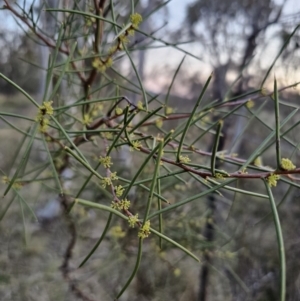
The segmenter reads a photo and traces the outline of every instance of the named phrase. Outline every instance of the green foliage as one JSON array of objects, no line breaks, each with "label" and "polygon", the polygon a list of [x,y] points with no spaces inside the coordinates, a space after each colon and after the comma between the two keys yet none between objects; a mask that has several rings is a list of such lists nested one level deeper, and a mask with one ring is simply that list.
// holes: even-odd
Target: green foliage
[{"label": "green foliage", "polygon": [[[168,282],[176,283],[175,279],[180,276],[180,262],[184,266],[193,265],[198,269],[210,258],[215,258],[217,272],[222,264],[234,280],[249,295],[248,282],[238,275],[238,257],[248,256],[238,250],[250,242],[241,243],[239,213],[245,200],[249,205],[248,212],[255,211],[257,206],[264,206],[264,216],[271,211],[277,236],[272,232],[272,252],[277,243],[279,255],[272,258],[281,276],[275,279],[280,283],[280,301],[286,299],[286,264],[284,240],[284,229],[280,223],[275,186],[283,187],[290,192],[291,187],[299,187],[297,176],[300,172],[296,161],[299,150],[298,137],[289,134],[299,123],[299,105],[291,102],[287,103],[280,99],[281,90],[295,85],[278,89],[276,79],[272,91],[268,92],[262,87],[218,101],[211,100],[208,93],[213,75],[209,76],[202,89],[197,92],[199,96],[186,113],[176,113],[170,105],[170,90],[184,60],[182,60],[175,72],[166,97],[147,91],[132,54],[140,46],[133,38],[137,32],[147,37],[153,43],[158,40],[153,36],[140,30],[142,16],[135,11],[134,0],[130,9],[126,9],[126,19],[119,21],[125,14],[118,11],[120,4],[115,6],[114,1],[104,7],[104,0],[82,8],[76,0],[71,8],[43,8],[49,14],[64,16],[63,22],[56,21],[57,34],[51,38],[36,28],[35,15],[26,13],[26,7],[16,7],[4,0],[6,9],[35,35],[36,40],[46,45],[51,49],[45,81],[46,85],[42,101],[30,96],[26,88],[18,84],[3,72],[0,76],[27,100],[29,111],[24,113],[0,112],[0,117],[21,139],[9,168],[2,170],[5,200],[0,213],[2,223],[16,199],[20,204],[25,243],[29,241],[26,224],[30,223],[29,217],[35,217],[30,189],[37,185],[44,195],[54,194],[60,202],[70,238],[62,259],[62,275],[76,296],[88,301],[83,285],[77,285],[70,272],[71,261],[78,262],[79,269],[92,268],[89,264],[102,246],[110,249],[105,254],[109,263],[101,273],[100,285],[111,298],[120,298],[127,291],[134,295],[131,283],[135,278],[140,291],[143,276],[139,269],[143,268],[155,278],[155,271],[149,271],[142,264],[149,259],[149,270],[155,259],[164,262],[172,272]],[[246,150],[238,155],[225,148],[222,142],[227,133],[229,121],[241,115],[248,121],[243,130],[246,136],[256,120],[267,133],[256,145],[247,145]],[[80,242],[80,254],[75,253],[77,234],[76,229],[88,222],[87,212],[93,212],[100,218],[103,231],[93,246],[86,247],[84,240]],[[223,228],[214,215],[215,205],[206,206],[203,201],[212,197],[228,208],[221,210],[221,215],[234,213],[237,219],[232,219]],[[128,61],[135,80],[126,75],[120,66],[123,59]],[[14,127],[6,117],[22,119],[27,125],[19,128]],[[219,234],[211,241],[203,234],[206,226]],[[72,184],[64,175],[69,170],[73,171]],[[271,117],[267,121],[262,108],[268,106],[267,115]],[[94,221],[89,222],[89,231],[95,230]],[[176,119],[176,125],[170,128],[167,123]],[[260,157],[265,158],[270,166],[262,164]],[[128,164],[121,159],[120,153],[125,154]],[[139,102],[132,101],[132,95],[137,95]],[[263,79],[265,84],[271,67]],[[270,200],[270,210],[266,205],[266,200]],[[119,267],[125,267],[117,276]],[[176,50],[178,45],[168,44]],[[98,262],[100,271],[103,264]],[[182,280],[181,285],[188,285]]]}]

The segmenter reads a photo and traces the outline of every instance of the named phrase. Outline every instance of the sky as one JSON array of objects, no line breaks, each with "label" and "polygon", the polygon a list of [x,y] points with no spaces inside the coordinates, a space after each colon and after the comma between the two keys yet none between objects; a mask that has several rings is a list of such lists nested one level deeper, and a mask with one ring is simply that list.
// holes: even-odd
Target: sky
[{"label": "sky", "polygon": [[[155,69],[155,68],[160,70],[159,75],[156,76],[157,80],[155,83],[152,79],[148,81],[148,85],[151,89],[159,91],[161,83],[165,84],[171,81],[171,77],[166,74],[170,71],[163,67],[169,65],[176,69],[185,54],[172,48],[168,48],[166,49],[152,50],[147,52],[147,70]],[[195,2],[193,0],[185,1],[175,0],[171,0],[167,6],[169,11],[169,20],[168,29],[172,31],[179,28],[183,24],[186,10],[186,4]],[[275,26],[266,32],[267,40],[272,41],[262,51],[256,55],[264,55],[264,59],[262,61],[262,66],[268,68],[278,53],[280,46],[278,40],[273,39],[276,33],[278,28]],[[187,56],[182,67],[184,68],[186,73],[193,74],[199,72],[204,76],[202,80],[206,79],[213,70],[207,59],[200,60]],[[300,24],[300,4],[299,0],[284,0],[285,4],[283,12],[286,21],[291,20],[293,15],[298,14],[297,20]],[[199,49],[199,45],[193,44],[188,44],[190,45],[180,46],[180,47],[198,56]],[[287,75],[282,73],[275,66],[274,70],[277,76],[285,77]],[[299,75],[296,79],[292,78],[291,80],[300,81]],[[280,4],[284,2],[281,0],[276,2]],[[161,66],[161,68],[153,67],[154,66]],[[180,89],[184,93],[185,93],[184,89]],[[157,36],[160,36],[158,32]]]}]

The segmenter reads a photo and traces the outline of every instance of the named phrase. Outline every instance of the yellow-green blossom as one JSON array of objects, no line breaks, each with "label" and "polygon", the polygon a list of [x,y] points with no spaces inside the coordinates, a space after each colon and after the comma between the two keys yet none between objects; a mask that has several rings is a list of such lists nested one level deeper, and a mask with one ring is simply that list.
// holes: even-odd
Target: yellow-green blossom
[{"label": "yellow-green blossom", "polygon": [[39,124],[39,130],[41,133],[45,133],[47,131],[49,124],[50,120],[49,122],[49,119],[45,118],[41,118],[43,119],[40,119]]},{"label": "yellow-green blossom", "polygon": [[125,189],[120,185],[116,187],[115,188],[115,193],[117,197],[121,197],[124,192]]},{"label": "yellow-green blossom", "polygon": [[39,109],[42,115],[53,115],[53,109],[52,105],[53,101],[47,101],[43,102],[43,105],[39,107]]},{"label": "yellow-green blossom", "polygon": [[116,200],[112,202],[111,206],[113,209],[120,210],[128,210],[130,206],[130,201],[126,199],[119,201]]},{"label": "yellow-green blossom", "polygon": [[98,116],[101,111],[103,111],[103,104],[96,104],[93,109],[91,115],[94,117]]},{"label": "yellow-green blossom", "polygon": [[128,222],[130,227],[133,228],[134,228],[136,224],[138,221],[138,214],[134,215],[132,215],[128,217]]},{"label": "yellow-green blossom", "polygon": [[143,110],[144,109],[142,101],[138,101],[137,106],[138,109]]},{"label": "yellow-green blossom", "polygon": [[102,165],[106,168],[110,168],[111,164],[112,166],[113,164],[111,161],[111,157],[109,156],[103,157],[101,155],[99,160],[101,164],[104,164]]},{"label": "yellow-green blossom", "polygon": [[110,173],[109,177],[103,177],[100,182],[102,187],[105,188],[107,187],[105,186],[109,186],[112,185],[112,181],[115,180],[119,179],[118,178],[116,175],[116,172],[112,173]]},{"label": "yellow-green blossom", "polygon": [[173,113],[174,111],[175,110],[171,107],[167,106],[166,110],[166,114],[168,115]]},{"label": "yellow-green blossom", "polygon": [[82,124],[86,125],[90,125],[90,124],[93,120],[93,118],[88,114],[84,114],[82,122]]},{"label": "yellow-green blossom", "polygon": [[191,161],[188,156],[183,156],[181,155],[179,159],[180,159],[180,162],[185,164],[190,162]]},{"label": "yellow-green blossom", "polygon": [[136,13],[135,13],[130,16],[130,20],[133,26],[133,27],[137,28],[142,21],[142,16],[140,14]]},{"label": "yellow-green blossom", "polygon": [[251,100],[251,99],[247,101],[246,104],[247,108],[249,108],[249,109],[253,107],[254,107],[255,104],[253,100]]},{"label": "yellow-green blossom", "polygon": [[10,180],[9,179],[7,176],[3,176],[2,178],[2,182],[5,184],[9,184]]},{"label": "yellow-green blossom", "polygon": [[259,167],[264,165],[262,163],[262,158],[260,156],[256,158],[253,163],[254,165]]},{"label": "yellow-green blossom", "polygon": [[112,182],[110,177],[103,177],[100,182],[102,187],[105,188],[107,187],[105,186],[109,186],[113,183]]},{"label": "yellow-green blossom", "polygon": [[293,170],[297,167],[292,163],[292,161],[286,158],[282,158],[281,163],[281,167],[285,170]]},{"label": "yellow-green blossom", "polygon": [[112,172],[114,173],[110,173],[110,176],[111,180],[118,180],[117,173],[118,172]]},{"label": "yellow-green blossom", "polygon": [[136,140],[137,141],[132,141],[132,144],[130,148],[130,151],[137,150],[139,151],[142,145],[140,141]]},{"label": "yellow-green blossom", "polygon": [[275,188],[277,184],[277,180],[281,179],[280,178],[280,176],[275,174],[271,174],[268,178],[267,176],[267,181],[270,187],[274,186]]},{"label": "yellow-green blossom", "polygon": [[40,122],[40,131],[45,133],[47,126],[48,128],[49,120],[44,117],[47,115],[53,115],[53,109],[52,105],[53,101],[45,101],[42,106],[39,106],[38,113],[36,117],[36,121]]},{"label": "yellow-green blossom", "polygon": [[[12,186],[14,189],[18,190],[22,188],[23,186],[22,182],[18,181],[15,181]],[[6,184],[9,184],[10,183],[10,179],[6,176],[3,176],[2,178],[2,182]]]},{"label": "yellow-green blossom", "polygon": [[158,128],[161,128],[163,125],[163,120],[161,118],[157,118],[159,119],[156,119],[155,123]]},{"label": "yellow-green blossom", "polygon": [[92,66],[100,72],[103,73],[105,72],[107,67],[106,66],[99,58],[95,58],[93,62],[92,61]]},{"label": "yellow-green blossom", "polygon": [[129,41],[128,37],[124,34],[120,36],[119,37],[119,41],[125,44],[127,44]]},{"label": "yellow-green blossom", "polygon": [[175,277],[179,277],[181,274],[181,270],[179,268],[175,268],[173,272]]},{"label": "yellow-green blossom", "polygon": [[266,96],[268,93],[267,89],[263,87],[261,90],[261,94],[264,96]]},{"label": "yellow-green blossom", "polygon": [[110,140],[113,139],[113,134],[110,132],[107,132],[103,133],[103,135],[106,139]]},{"label": "yellow-green blossom", "polygon": [[218,179],[223,180],[224,179],[224,175],[220,173],[215,173],[215,178]]},{"label": "yellow-green blossom", "polygon": [[115,238],[123,238],[126,234],[126,232],[122,230],[123,229],[119,226],[115,226],[111,228],[110,231],[110,235]]},{"label": "yellow-green blossom", "polygon": [[112,57],[108,57],[105,62],[105,66],[108,68],[112,66],[113,65],[113,61]]},{"label": "yellow-green blossom", "polygon": [[117,116],[118,114],[118,116],[122,114],[123,113],[123,109],[119,107],[116,107],[115,112]]},{"label": "yellow-green blossom", "polygon": [[146,221],[144,225],[140,228],[138,235],[138,237],[143,239],[148,237],[149,236],[151,232],[150,231],[150,220]]}]

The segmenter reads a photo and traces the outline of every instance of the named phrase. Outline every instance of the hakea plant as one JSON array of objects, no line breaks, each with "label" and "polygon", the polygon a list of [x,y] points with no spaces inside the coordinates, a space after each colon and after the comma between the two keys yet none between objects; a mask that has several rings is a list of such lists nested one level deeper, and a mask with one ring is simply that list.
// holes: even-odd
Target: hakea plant
[{"label": "hakea plant", "polygon": [[[64,27],[56,38],[52,40],[34,27],[33,21],[23,15],[8,1],[4,1],[6,9],[35,33],[37,38],[55,52],[49,63],[47,78],[53,77],[54,68],[61,68],[57,85],[62,84],[69,68],[81,85],[83,96],[66,105],[55,99],[57,91],[45,91],[45,99],[41,105],[27,93],[2,73],[0,77],[10,83],[36,107],[36,114],[34,119],[24,116],[17,116],[31,121],[31,129],[27,132],[21,131],[28,142],[20,163],[14,170],[13,176],[3,175],[3,180],[6,185],[4,196],[11,192],[21,195],[23,185],[31,185],[24,173],[35,140],[42,140],[49,161],[46,166],[51,170],[66,217],[71,224],[70,229],[75,226],[75,222],[69,217],[75,205],[109,212],[109,217],[103,233],[95,246],[81,263],[80,268],[87,262],[107,234],[113,216],[126,220],[128,228],[135,228],[138,245],[136,264],[128,280],[118,294],[117,299],[121,296],[137,273],[142,256],[142,244],[153,235],[173,245],[197,261],[201,260],[186,247],[166,235],[163,230],[163,215],[202,197],[225,190],[232,191],[246,195],[270,200],[277,233],[280,257],[281,273],[281,301],[285,295],[285,258],[281,227],[272,190],[282,178],[288,184],[298,186],[296,176],[300,171],[289,158],[281,158],[281,145],[280,140],[283,136],[279,114],[279,99],[276,79],[273,91],[268,93],[263,86],[253,92],[218,103],[203,104],[203,99],[213,75],[209,76],[191,112],[180,114],[157,97],[146,91],[135,67],[130,53],[134,46],[131,42],[136,31],[144,33],[138,29],[143,17],[134,11],[130,14],[126,25],[119,25],[112,9],[112,20],[103,16],[103,6],[106,1],[100,1],[100,8],[95,0],[94,14],[64,9],[59,10],[74,16],[78,15],[86,18],[86,30],[94,37],[93,46],[86,44],[84,48],[92,47],[90,52],[77,49],[77,44],[61,37],[68,34]],[[275,129],[262,145],[256,149],[248,159],[238,155],[219,151],[218,147],[224,123],[237,109],[245,107],[250,111],[259,100],[265,97],[273,98],[276,123]],[[166,179],[175,178],[186,183],[179,175],[184,173],[193,176],[205,189],[189,197],[172,203],[162,195],[161,184]],[[110,79],[109,70],[117,64],[118,56],[127,56],[139,81],[139,85],[131,83],[142,99],[136,105],[126,94],[134,88],[124,85],[127,79],[119,73],[119,79]],[[114,162],[113,156],[123,145],[128,146],[138,160],[134,163],[136,169],[131,178],[124,178],[117,173],[118,162]],[[85,171],[85,181],[79,189],[71,191],[65,191],[63,174],[66,169],[74,166],[75,161],[77,167]],[[92,177],[97,179],[98,188],[110,196],[110,204],[79,198],[91,181]],[[229,185],[238,179],[262,180],[266,186],[266,194],[236,188]],[[275,139],[277,166],[273,168],[263,166],[259,159],[269,144]],[[71,283],[72,290],[80,297],[84,295],[70,279],[69,264],[75,237],[67,248],[62,268],[65,279]],[[102,146],[98,148],[97,164],[94,168],[87,155],[79,147],[84,144],[97,143],[96,139],[101,140]],[[136,185],[149,195],[143,204],[143,208],[136,209],[130,198],[130,192]],[[214,135],[212,148],[209,152],[199,148],[199,142],[203,137]],[[153,172],[149,178],[141,180],[140,176],[152,162]],[[228,112],[215,121],[211,117],[217,110],[229,108]],[[171,120],[184,121],[174,129],[168,130],[164,126]],[[113,231],[118,238],[125,239],[125,230],[115,225]],[[111,83],[114,88],[104,97],[98,97],[98,93]],[[67,56],[63,64],[57,66],[55,61],[57,52]],[[196,128],[202,132],[191,142],[187,134]],[[88,69],[83,72],[77,62],[92,61]],[[107,36],[113,35],[113,42],[108,43],[106,39],[104,28],[113,28]],[[225,161],[231,170],[219,169],[216,161]],[[194,157],[208,158],[209,164],[199,164]],[[100,75],[102,83],[100,88],[95,84]],[[48,8],[45,10],[53,13],[58,10]],[[102,47],[106,41],[110,47]],[[99,166],[103,167],[103,172],[98,171]],[[152,205],[157,199],[157,206]],[[72,35],[72,27],[68,28]],[[151,39],[151,35],[143,33]],[[149,126],[154,130],[149,132]]]}]

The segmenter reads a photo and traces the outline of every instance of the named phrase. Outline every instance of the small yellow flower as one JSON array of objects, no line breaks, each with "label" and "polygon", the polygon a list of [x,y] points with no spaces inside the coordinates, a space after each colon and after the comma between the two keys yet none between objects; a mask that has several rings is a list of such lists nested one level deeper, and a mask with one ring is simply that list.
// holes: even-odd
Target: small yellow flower
[{"label": "small yellow flower", "polygon": [[53,115],[53,109],[52,105],[53,101],[45,101],[42,106],[39,106],[38,113],[35,119],[37,120],[35,121],[41,121],[43,120],[45,115]]},{"label": "small yellow flower", "polygon": [[111,67],[113,65],[113,61],[112,57],[108,57],[106,60],[105,65],[107,68]]},{"label": "small yellow flower", "polygon": [[113,183],[112,182],[110,177],[103,177],[100,182],[102,187],[105,188],[107,187],[105,186],[109,186]]},{"label": "small yellow flower", "polygon": [[125,44],[127,44],[129,41],[128,37],[124,34],[120,36],[119,37],[119,41]]},{"label": "small yellow flower", "polygon": [[267,181],[270,187],[274,186],[275,188],[277,185],[277,180],[281,179],[280,178],[280,176],[275,174],[271,174],[268,178],[267,176]]},{"label": "small yellow flower", "polygon": [[263,165],[262,163],[262,159],[260,156],[256,158],[253,163],[255,166],[259,167]]},{"label": "small yellow flower", "polygon": [[121,197],[124,192],[125,189],[120,185],[116,187],[115,188],[115,192],[117,197]]},{"label": "small yellow flower", "polygon": [[175,277],[179,277],[181,274],[181,270],[179,268],[175,268],[173,272]]},{"label": "small yellow flower", "polygon": [[43,102],[43,105],[39,108],[43,115],[53,115],[53,109],[52,105],[53,101],[47,101]]},{"label": "small yellow flower", "polygon": [[224,175],[220,173],[215,173],[215,178],[221,180],[225,179],[224,178]]},{"label": "small yellow flower", "polygon": [[103,112],[103,104],[96,104],[93,109],[92,112],[92,116],[95,117],[99,115],[99,112],[100,114],[102,110]]},{"label": "small yellow flower", "polygon": [[126,235],[126,231],[125,233],[120,226],[115,226],[111,228],[110,231],[110,235],[115,238],[122,238]]},{"label": "small yellow flower", "polygon": [[114,54],[118,49],[117,46],[112,46],[114,47],[109,48],[108,53],[110,56]]},{"label": "small yellow flower", "polygon": [[50,120],[49,122],[49,119],[45,118],[41,118],[43,119],[40,119],[39,124],[39,130],[41,133],[45,133],[47,131],[49,124]]},{"label": "small yellow flower", "polygon": [[133,36],[135,33],[135,29],[133,28],[129,28],[127,31],[128,35]]},{"label": "small yellow flower", "polygon": [[267,89],[263,87],[261,90],[261,94],[264,96],[266,96],[268,93]]},{"label": "small yellow flower", "polygon": [[113,201],[111,205],[112,208],[118,210],[128,210],[130,206],[130,201],[126,199],[119,201]]},{"label": "small yellow flower", "polygon": [[137,106],[138,109],[143,110],[144,109],[142,101],[138,101]]},{"label": "small yellow flower", "polygon": [[157,118],[159,119],[156,119],[155,123],[158,128],[161,128],[163,125],[163,120],[161,118]]},{"label": "small yellow flower", "polygon": [[99,58],[95,58],[93,62],[92,61],[92,66],[100,72],[103,73],[106,71],[106,66]]},{"label": "small yellow flower", "polygon": [[140,228],[138,235],[138,237],[143,239],[148,237],[149,236],[151,232],[150,231],[150,220],[146,221],[144,225]]},{"label": "small yellow flower", "polygon": [[129,200],[125,199],[124,200],[120,200],[122,201],[120,202],[123,210],[128,210],[130,208],[130,204],[131,204]]},{"label": "small yellow flower", "polygon": [[130,151],[137,150],[139,151],[142,145],[140,141],[136,140],[137,141],[132,141],[132,144],[130,148]]},{"label": "small yellow flower", "polygon": [[2,182],[5,184],[9,184],[10,180],[9,179],[7,176],[3,176],[2,178]]},{"label": "small yellow flower", "polygon": [[[14,188],[17,190],[21,189],[23,186],[23,184],[19,181],[15,181],[12,186]],[[9,184],[10,183],[10,179],[6,176],[3,176],[2,178],[2,182],[5,184]]]},{"label": "small yellow flower", "polygon": [[252,109],[250,108],[254,107],[255,104],[253,100],[249,99],[251,100],[248,100],[246,104],[247,108]]},{"label": "small yellow flower", "polygon": [[191,161],[188,156],[183,156],[181,155],[179,159],[180,159],[180,163],[184,163],[185,164],[190,162]]},{"label": "small yellow flower", "polygon": [[90,125],[90,124],[93,120],[93,118],[88,114],[84,114],[82,122],[83,125]]},{"label": "small yellow flower", "polygon": [[105,135],[105,138],[109,140],[113,139],[113,134],[110,132],[105,132],[104,137]]},{"label": "small yellow flower", "polygon": [[174,111],[174,109],[173,108],[168,106],[166,109],[166,114],[168,115],[173,113]]},{"label": "small yellow flower", "polygon": [[111,161],[111,157],[109,156],[103,157],[101,156],[99,160],[101,164],[104,164],[102,165],[106,168],[110,168],[111,164],[112,166],[113,164]]},{"label": "small yellow flower", "polygon": [[140,14],[136,13],[135,13],[130,16],[130,20],[133,26],[133,27],[137,28],[142,21],[142,16]]},{"label": "small yellow flower", "polygon": [[102,187],[105,188],[107,187],[105,186],[109,186],[112,185],[112,181],[115,180],[119,179],[118,178],[116,175],[116,172],[112,173],[110,173],[109,177],[103,177],[100,182]]},{"label": "small yellow flower", "polygon": [[297,167],[292,163],[292,161],[286,158],[282,158],[281,163],[281,167],[285,170],[293,170]]},{"label": "small yellow flower", "polygon": [[115,112],[117,116],[118,114],[118,116],[122,114],[123,114],[123,109],[119,107],[116,107]]},{"label": "small yellow flower", "polygon": [[110,179],[113,180],[118,180],[117,173],[118,172],[112,172],[114,173],[110,173]]},{"label": "small yellow flower", "polygon": [[128,217],[128,222],[130,227],[133,228],[134,228],[136,224],[138,221],[138,214],[134,215],[132,215]]}]

